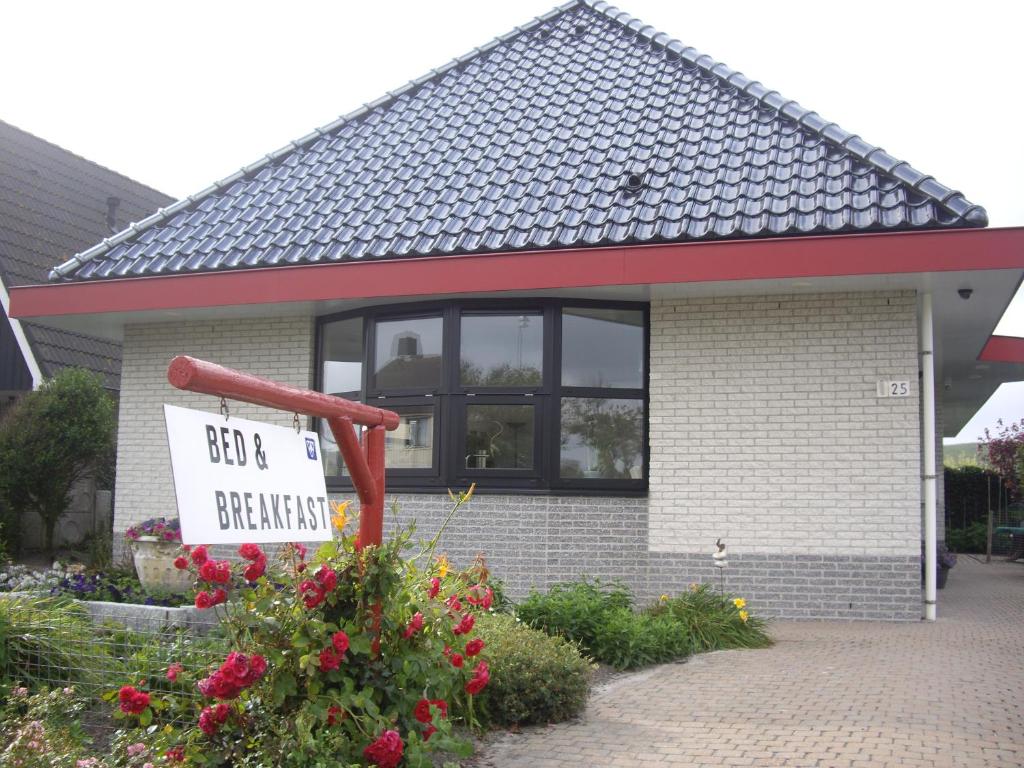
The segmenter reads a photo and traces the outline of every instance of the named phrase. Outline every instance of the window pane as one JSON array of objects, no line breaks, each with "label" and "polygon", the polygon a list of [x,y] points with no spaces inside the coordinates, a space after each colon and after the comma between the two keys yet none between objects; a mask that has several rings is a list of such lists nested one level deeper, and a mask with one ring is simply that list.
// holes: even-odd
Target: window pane
[{"label": "window pane", "polygon": [[321,338],[321,350],[322,370],[321,391],[329,394],[348,395],[358,398],[362,387],[363,341],[363,323],[362,318],[357,317],[326,324],[322,327]]},{"label": "window pane", "polygon": [[[321,419],[319,423],[319,429],[321,448],[321,452],[325,476],[330,477],[342,476],[347,478],[349,474],[334,438],[333,432],[325,420]],[[358,439],[360,431],[360,426],[352,425]]]},{"label": "window pane", "polygon": [[641,400],[592,398],[563,398],[561,404],[561,431],[560,476],[566,478],[643,479],[643,404]]},{"label": "window pane", "polygon": [[636,310],[585,308],[566,308],[562,315],[562,386],[616,388],[643,388],[644,328],[642,311]]},{"label": "window pane", "polygon": [[431,406],[403,408],[399,413],[400,419],[398,429],[385,433],[386,468],[391,469],[414,468],[431,468],[433,464],[434,426],[434,412]]},{"label": "window pane", "polygon": [[442,323],[441,317],[381,321],[376,326],[375,365],[375,382],[378,389],[390,390],[399,389],[436,389],[441,381]]},{"label": "window pane", "polygon": [[465,468],[470,469],[532,469],[534,465],[534,410],[532,405],[468,405],[467,411]]},{"label": "window pane", "polygon": [[542,384],[543,318],[538,314],[516,315],[464,315],[461,319],[461,381],[463,385],[478,386],[534,386]]}]

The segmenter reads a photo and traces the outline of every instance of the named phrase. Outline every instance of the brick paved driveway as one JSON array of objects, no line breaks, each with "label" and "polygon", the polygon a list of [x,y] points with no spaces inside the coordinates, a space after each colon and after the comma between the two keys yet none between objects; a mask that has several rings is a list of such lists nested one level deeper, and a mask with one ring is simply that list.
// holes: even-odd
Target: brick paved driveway
[{"label": "brick paved driveway", "polygon": [[940,595],[939,619],[935,624],[905,623],[778,622],[773,629],[778,645],[768,650],[722,652],[698,656],[686,664],[666,665],[612,681],[595,693],[584,716],[577,722],[499,736],[482,754],[479,765],[491,768],[586,766],[903,766],[986,766],[1024,766],[1024,565],[999,562],[986,566],[963,557]]}]

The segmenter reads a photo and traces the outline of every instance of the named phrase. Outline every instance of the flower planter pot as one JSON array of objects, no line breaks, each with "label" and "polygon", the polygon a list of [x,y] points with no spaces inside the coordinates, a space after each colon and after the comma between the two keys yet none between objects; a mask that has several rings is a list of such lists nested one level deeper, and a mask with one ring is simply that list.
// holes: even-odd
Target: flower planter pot
[{"label": "flower planter pot", "polygon": [[191,574],[186,570],[179,570],[174,567],[173,561],[180,551],[180,545],[176,542],[163,541],[155,537],[140,537],[132,541],[133,558],[139,581],[146,590],[154,591],[183,593],[189,591],[192,586]]}]

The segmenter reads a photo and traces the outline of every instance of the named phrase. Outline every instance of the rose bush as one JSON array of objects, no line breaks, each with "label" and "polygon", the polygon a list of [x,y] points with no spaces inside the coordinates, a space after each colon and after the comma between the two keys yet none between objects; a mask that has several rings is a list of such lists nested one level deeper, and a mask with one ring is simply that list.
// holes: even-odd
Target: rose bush
[{"label": "rose bush", "polygon": [[[121,703],[117,715],[148,729],[136,740],[169,763],[208,766],[315,766],[365,764],[382,767],[431,765],[430,752],[471,753],[470,744],[452,736],[453,722],[475,726],[473,699],[485,690],[490,678],[487,662],[477,658],[486,644],[474,636],[475,612],[487,612],[492,596],[482,562],[462,573],[451,570],[446,559],[433,556],[440,531],[413,556],[402,558],[414,535],[411,527],[379,546],[359,547],[356,535],[341,535],[309,555],[301,544],[283,546],[273,559],[254,543],[241,545],[241,562],[215,561],[205,547],[193,547],[177,564],[190,569],[201,584],[196,606],[218,612],[235,649],[216,668],[192,669],[175,662],[166,677],[183,691],[199,690],[201,700],[164,691],[123,690],[108,697]],[[458,495],[448,520],[470,496]],[[335,524],[345,525],[344,509],[336,510]],[[191,724],[183,729],[174,725],[184,717]]]}]

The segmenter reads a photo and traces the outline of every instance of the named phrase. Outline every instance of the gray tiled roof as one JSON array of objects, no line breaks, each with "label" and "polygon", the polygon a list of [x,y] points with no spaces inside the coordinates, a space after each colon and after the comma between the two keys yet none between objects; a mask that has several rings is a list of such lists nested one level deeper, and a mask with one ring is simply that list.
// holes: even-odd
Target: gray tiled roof
[{"label": "gray tiled roof", "polygon": [[[7,287],[44,283],[51,268],[110,233],[108,198],[118,198],[114,218],[118,228],[134,218],[143,217],[171,201],[169,197],[8,124],[0,120],[0,278]],[[21,322],[43,376],[52,376],[61,368],[74,365],[100,372],[109,388],[117,388],[120,369],[120,345],[109,341]]]},{"label": "gray tiled roof", "polygon": [[555,11],[300,140],[62,265],[55,275],[78,280],[413,256],[712,239],[986,225],[985,211],[934,180],[794,103],[602,2],[579,0]]}]

